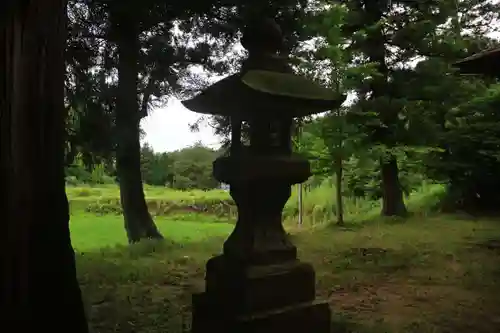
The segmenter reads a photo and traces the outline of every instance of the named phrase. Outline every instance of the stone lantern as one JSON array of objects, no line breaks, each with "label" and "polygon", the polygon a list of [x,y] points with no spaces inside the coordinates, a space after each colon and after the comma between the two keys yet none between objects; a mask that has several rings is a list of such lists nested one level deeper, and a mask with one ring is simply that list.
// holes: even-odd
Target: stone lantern
[{"label": "stone lantern", "polygon": [[[210,259],[206,266],[206,283],[205,292],[193,296],[193,332],[256,333],[280,332],[295,333],[325,333],[330,331],[330,311],[327,303],[315,301],[315,274],[312,265],[297,260],[297,250],[290,240],[282,225],[282,211],[291,194],[291,185],[303,182],[311,175],[308,161],[292,154],[291,133],[293,118],[330,110],[339,107],[346,98],[294,74],[286,58],[279,55],[282,41],[281,31],[274,21],[265,19],[260,22],[246,27],[241,42],[248,52],[248,56],[240,72],[216,83],[183,104],[192,111],[207,114],[229,116],[231,120],[231,145],[229,155],[216,159],[212,168],[216,179],[230,185],[230,193],[238,207],[238,217],[235,228],[223,246],[223,254]],[[242,122],[247,125],[249,142],[246,146],[242,139]]]}]

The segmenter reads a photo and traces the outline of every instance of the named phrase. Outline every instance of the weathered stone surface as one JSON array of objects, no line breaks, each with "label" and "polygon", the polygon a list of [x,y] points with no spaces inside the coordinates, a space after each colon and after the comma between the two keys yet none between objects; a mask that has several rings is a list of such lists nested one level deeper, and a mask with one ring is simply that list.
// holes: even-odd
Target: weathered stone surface
[{"label": "weathered stone surface", "polygon": [[219,307],[226,308],[226,311],[241,315],[256,311],[260,312],[313,300],[315,296],[315,274],[311,265],[297,260],[280,264],[270,265],[249,266],[232,263],[223,256],[213,257],[207,264],[206,283],[206,292],[209,297],[215,296]]},{"label": "weathered stone surface", "polygon": [[237,316],[231,317],[224,313],[218,311],[212,304],[208,303],[204,294],[194,296],[193,302],[195,309],[194,315],[196,319],[193,323],[192,333],[206,333],[210,332],[227,333],[278,333],[282,332],[291,333],[329,333],[331,329],[331,314],[328,304],[323,302],[308,302],[267,312],[257,313],[247,316]]},{"label": "weathered stone surface", "polygon": [[223,256],[219,256],[211,259],[207,264],[206,289],[204,293],[193,295],[193,333],[199,333],[208,331],[221,332],[245,332],[252,333],[275,332],[290,332],[304,333],[309,332],[328,333],[330,326],[330,312],[328,304],[314,302],[315,296],[315,274],[311,265],[297,260],[275,265],[250,266],[233,263]]},{"label": "weathered stone surface", "polygon": [[305,159],[299,156],[249,156],[242,155],[237,158],[230,156],[216,159],[213,164],[213,172],[214,176],[217,180],[228,184],[241,182],[245,181],[250,182],[257,181],[267,183],[271,181],[285,181],[290,185],[304,182],[312,175],[309,162]]}]

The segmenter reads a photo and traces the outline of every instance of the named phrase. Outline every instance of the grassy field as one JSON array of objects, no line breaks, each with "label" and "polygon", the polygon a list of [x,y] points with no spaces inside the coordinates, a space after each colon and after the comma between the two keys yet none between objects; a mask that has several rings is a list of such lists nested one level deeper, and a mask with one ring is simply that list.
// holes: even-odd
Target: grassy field
[{"label": "grassy field", "polygon": [[[71,229],[73,246],[78,251],[85,251],[113,247],[127,244],[127,240],[123,225],[123,217],[115,215],[96,216],[86,213],[72,215]],[[185,214],[169,217],[157,217],[155,221],[162,234],[166,235],[170,241],[181,244],[203,241],[215,236],[227,236],[232,229],[234,225],[224,221],[220,221],[215,218],[198,214]]]},{"label": "grassy field", "polygon": [[[234,220],[236,213],[236,209],[228,191],[219,190],[205,191],[198,190],[184,191],[176,191],[171,189],[145,186],[146,199],[151,213],[156,216],[172,216],[172,212],[183,213],[197,211],[208,213],[213,216],[230,218]],[[73,212],[86,211],[95,215],[121,215],[118,187],[113,184],[99,187],[82,186],[76,187],[68,187],[67,192],[71,207]],[[335,208],[336,203],[335,190],[331,185],[326,184],[304,194],[303,206],[305,221],[308,225],[321,224],[334,220],[336,215]],[[431,210],[438,203],[443,192],[443,188],[438,185],[429,185],[423,184],[419,190],[413,192],[407,200],[407,204],[410,210],[419,212]],[[357,221],[377,217],[380,210],[380,203],[376,201],[346,199],[344,201],[344,216],[351,221]],[[297,222],[298,202],[296,187],[294,186],[291,197],[284,208],[284,217],[287,222]]]},{"label": "grassy field", "polygon": [[[395,332],[466,332],[491,333],[500,331],[500,228],[500,221],[492,219],[476,219],[464,216],[435,214],[425,208],[434,205],[439,191],[434,187],[426,187],[409,198],[409,205],[417,214],[406,220],[376,218],[378,208],[376,203],[351,203],[348,226],[340,228],[327,223],[333,216],[317,214],[318,218],[314,220],[309,213],[309,228],[293,229],[293,215],[289,216],[289,228],[300,251],[301,259],[312,262],[317,270],[318,296],[328,300],[334,313],[336,332]],[[120,214],[93,214],[85,211],[84,201],[96,202],[106,195],[111,199],[118,194],[114,188],[85,189],[90,195],[81,195],[82,188],[69,188],[68,193],[73,206],[71,227],[73,243],[78,252],[77,262],[79,275],[91,325],[94,332],[170,332],[177,333],[189,331],[190,317],[190,294],[203,289],[204,264],[209,257],[220,252],[223,241],[233,226],[226,216],[180,212],[155,216],[156,221],[168,241],[160,242],[147,242],[127,247]],[[226,192],[175,193],[159,189],[147,189],[148,200],[201,201],[223,199]],[[317,193],[309,194],[306,204],[309,212],[321,212],[326,202],[330,202],[331,197],[323,198]],[[357,204],[362,213],[355,213]],[[322,208],[314,208],[314,201]]]}]

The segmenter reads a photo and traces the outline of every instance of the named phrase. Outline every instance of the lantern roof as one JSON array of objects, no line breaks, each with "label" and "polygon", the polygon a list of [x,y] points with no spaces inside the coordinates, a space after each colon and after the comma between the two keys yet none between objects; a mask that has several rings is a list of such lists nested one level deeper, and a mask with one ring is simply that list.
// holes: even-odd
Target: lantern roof
[{"label": "lantern roof", "polygon": [[461,73],[468,74],[479,74],[496,76],[500,76],[500,48],[496,48],[494,49],[486,50],[461,60],[454,64],[454,67],[457,67]]},{"label": "lantern roof", "polygon": [[208,87],[195,97],[182,102],[184,106],[192,111],[205,114],[231,116],[244,120],[255,118],[270,117],[286,118],[299,117],[322,112],[337,108],[343,103],[346,97],[301,76],[294,74],[287,57],[283,57],[279,53],[282,43],[282,36],[280,28],[273,20],[267,19],[250,25],[245,28],[241,42],[250,54],[243,64],[242,69],[239,73],[229,76]]}]

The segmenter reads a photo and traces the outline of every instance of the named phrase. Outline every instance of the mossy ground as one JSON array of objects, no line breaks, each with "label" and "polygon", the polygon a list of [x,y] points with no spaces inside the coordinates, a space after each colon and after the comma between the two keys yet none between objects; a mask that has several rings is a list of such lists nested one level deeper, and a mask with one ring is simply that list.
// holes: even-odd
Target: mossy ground
[{"label": "mossy ground", "polygon": [[[334,313],[336,332],[466,332],[491,333],[500,331],[500,220],[474,218],[456,215],[418,214],[406,220],[374,218],[366,213],[363,218],[351,219],[347,226],[341,228],[325,223],[305,228],[289,228],[300,251],[301,259],[312,262],[317,271],[318,296],[329,301]],[[147,242],[127,247],[120,215],[97,216],[74,210],[71,223],[73,243],[78,252],[77,259],[78,272],[91,326],[94,332],[188,332],[190,323],[190,294],[203,289],[204,265],[207,259],[220,251],[224,239],[233,228],[229,220],[203,214],[180,214],[157,217],[157,223],[168,240],[163,242]],[[409,204],[415,207],[429,202],[422,193]]]}]

